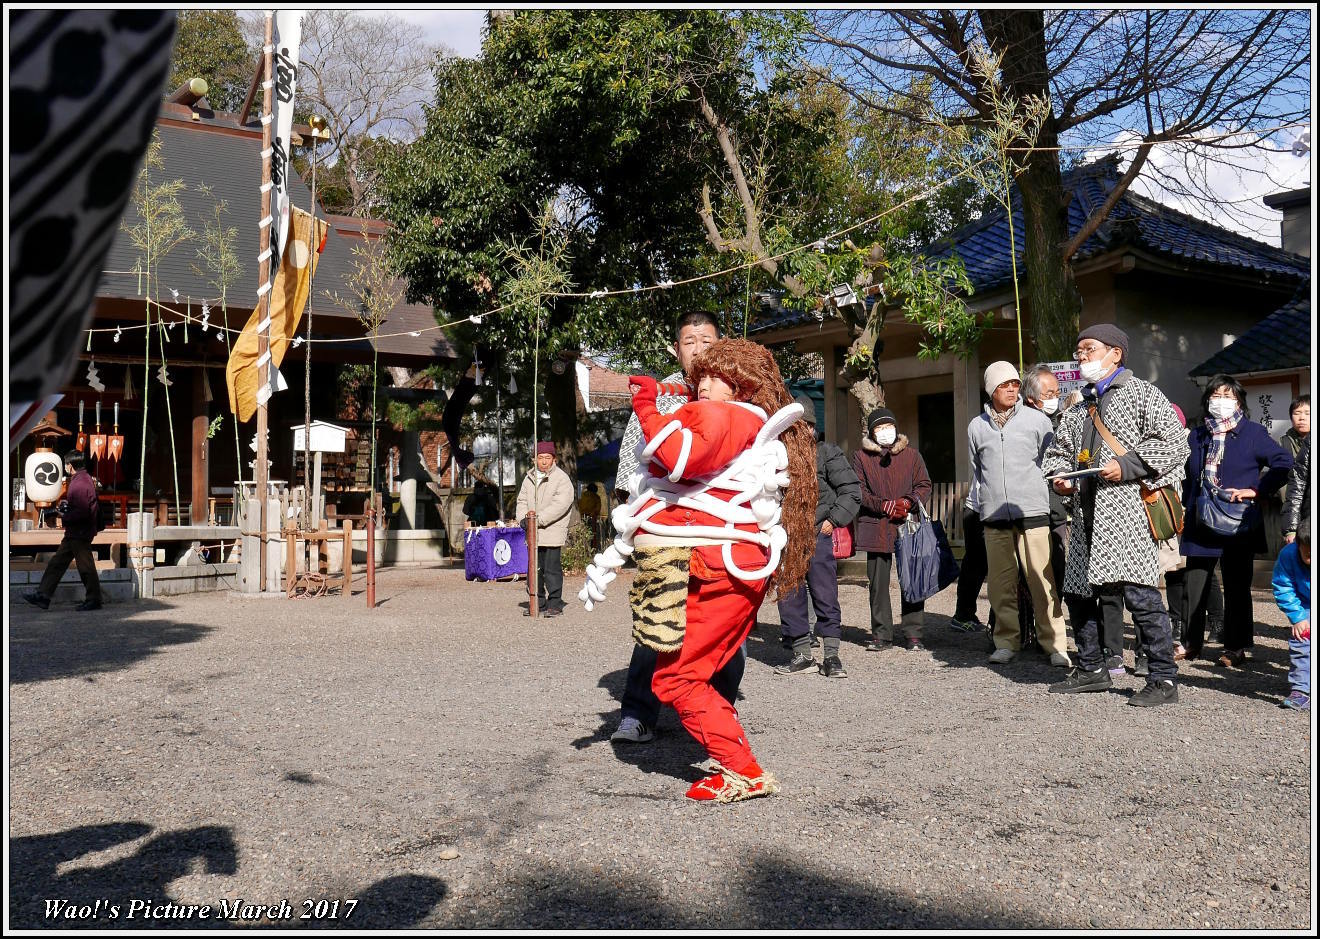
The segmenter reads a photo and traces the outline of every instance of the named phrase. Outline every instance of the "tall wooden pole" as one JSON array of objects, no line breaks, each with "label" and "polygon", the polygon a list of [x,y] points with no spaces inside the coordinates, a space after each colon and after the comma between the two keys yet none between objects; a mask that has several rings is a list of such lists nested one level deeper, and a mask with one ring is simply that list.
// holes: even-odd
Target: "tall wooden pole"
[{"label": "tall wooden pole", "polygon": [[258,327],[258,379],[257,446],[255,474],[256,494],[260,506],[259,589],[263,594],[267,589],[266,559],[268,548],[266,534],[268,522],[267,410],[261,390],[269,387],[268,355],[269,347],[271,231],[273,227],[271,173],[273,81],[273,14],[267,14],[265,23],[262,137],[262,196],[259,283],[262,289],[260,303],[261,315]]}]

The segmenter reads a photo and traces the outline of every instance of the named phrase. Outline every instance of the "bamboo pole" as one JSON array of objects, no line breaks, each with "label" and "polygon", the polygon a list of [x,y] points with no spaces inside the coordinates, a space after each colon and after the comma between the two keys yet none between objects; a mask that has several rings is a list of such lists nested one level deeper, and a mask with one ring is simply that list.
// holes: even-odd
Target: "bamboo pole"
[{"label": "bamboo pole", "polygon": [[[265,23],[264,56],[262,161],[262,206],[260,218],[266,223],[261,226],[259,284],[266,287],[262,295],[260,321],[268,321],[270,314],[270,257],[272,220],[271,155],[272,142],[273,34],[273,13],[267,13]],[[256,495],[260,505],[259,589],[263,594],[267,588],[266,561],[268,547],[265,535],[268,523],[267,410],[259,395],[257,413],[257,448],[255,472]],[[258,390],[267,387],[269,382],[268,362],[264,360],[269,350],[269,327],[262,329],[259,321],[258,330]]]}]

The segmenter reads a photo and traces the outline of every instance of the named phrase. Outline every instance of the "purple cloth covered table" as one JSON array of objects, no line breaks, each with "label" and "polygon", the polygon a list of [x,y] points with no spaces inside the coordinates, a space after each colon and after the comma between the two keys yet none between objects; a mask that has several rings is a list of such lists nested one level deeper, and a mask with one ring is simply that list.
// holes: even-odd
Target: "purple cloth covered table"
[{"label": "purple cloth covered table", "polygon": [[465,559],[465,575],[467,580],[479,579],[490,580],[517,575],[526,575],[528,571],[528,553],[525,533],[518,527],[495,527],[491,528],[469,528],[464,531]]}]

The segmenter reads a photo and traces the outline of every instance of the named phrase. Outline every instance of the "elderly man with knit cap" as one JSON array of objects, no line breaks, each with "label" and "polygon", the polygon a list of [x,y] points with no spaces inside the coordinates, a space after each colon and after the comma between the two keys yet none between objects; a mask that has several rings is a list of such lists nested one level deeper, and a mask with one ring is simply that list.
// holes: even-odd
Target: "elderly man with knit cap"
[{"label": "elderly man with knit cap", "polygon": [[1046,448],[1053,438],[1053,424],[1042,412],[1024,406],[1020,398],[1021,379],[1015,367],[1004,360],[992,363],[984,372],[984,388],[991,401],[967,427],[968,449],[973,485],[976,489],[987,554],[989,596],[996,620],[992,664],[1007,664],[1017,657],[1020,642],[1017,588],[1020,571],[1025,578],[1037,616],[1039,641],[1054,667],[1069,667],[1062,602],[1051,567],[1049,531],[1050,515],[1049,490],[1040,467]]},{"label": "elderly man with knit cap", "polygon": [[1073,516],[1066,565],[1064,592],[1077,640],[1079,664],[1064,681],[1050,686],[1051,693],[1103,692],[1112,688],[1112,678],[1105,666],[1099,639],[1100,598],[1121,596],[1148,646],[1149,676],[1145,687],[1127,701],[1134,706],[1153,706],[1177,702],[1176,673],[1168,614],[1158,587],[1161,572],[1157,544],[1152,535],[1143,495],[1166,485],[1181,486],[1189,453],[1187,438],[1170,402],[1157,387],[1136,377],[1127,367],[1128,336],[1112,324],[1100,324],[1081,331],[1075,353],[1085,385],[1082,402],[1068,409],[1046,451],[1043,468],[1048,476],[1081,470],[1099,471],[1086,476],[1052,481],[1057,493],[1073,496]]},{"label": "elderly man with knit cap", "polygon": [[867,552],[867,568],[870,591],[871,623],[873,638],[866,646],[867,651],[882,651],[900,643],[909,651],[925,651],[921,638],[924,615],[924,602],[912,603],[901,597],[901,624],[903,640],[896,638],[890,595],[890,582],[898,528],[919,502],[924,503],[931,495],[932,485],[924,460],[904,435],[897,432],[897,420],[888,408],[877,408],[867,418],[868,432],[861,449],[853,453],[853,469],[861,483],[861,509],[856,521],[856,547]]},{"label": "elderly man with knit cap", "polygon": [[562,590],[563,578],[561,550],[567,539],[571,510],[574,504],[573,485],[567,474],[555,463],[555,445],[550,440],[537,443],[535,466],[528,471],[519,491],[516,512],[520,525],[526,522],[529,511],[535,510],[539,598],[541,608],[546,616],[560,616],[563,611]]}]

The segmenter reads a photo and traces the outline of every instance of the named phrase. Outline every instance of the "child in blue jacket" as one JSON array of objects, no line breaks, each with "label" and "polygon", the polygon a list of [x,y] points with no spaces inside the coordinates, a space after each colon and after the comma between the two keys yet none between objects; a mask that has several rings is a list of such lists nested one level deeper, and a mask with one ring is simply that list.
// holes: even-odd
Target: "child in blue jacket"
[{"label": "child in blue jacket", "polygon": [[1291,660],[1289,675],[1290,693],[1282,703],[1284,707],[1300,710],[1309,709],[1310,667],[1310,583],[1311,541],[1309,519],[1297,527],[1296,540],[1281,551],[1273,571],[1273,586],[1276,602],[1281,610],[1287,615],[1292,627],[1292,635],[1289,643]]}]

